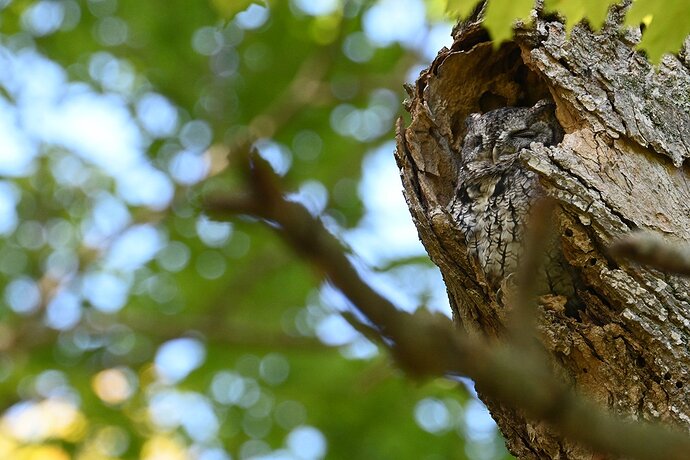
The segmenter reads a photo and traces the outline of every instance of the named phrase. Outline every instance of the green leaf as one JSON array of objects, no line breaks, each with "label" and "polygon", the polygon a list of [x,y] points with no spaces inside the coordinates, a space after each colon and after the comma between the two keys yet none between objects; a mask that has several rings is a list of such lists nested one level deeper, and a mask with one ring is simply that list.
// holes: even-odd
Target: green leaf
[{"label": "green leaf", "polygon": [[647,51],[650,61],[658,63],[663,54],[678,51],[686,36],[690,35],[690,2],[683,0],[660,2],[649,0],[635,0],[626,18],[626,24],[636,26],[643,23],[647,26],[644,31],[638,47]]},{"label": "green leaf", "polygon": [[460,18],[467,17],[474,9],[479,2],[478,0],[447,0],[446,11],[450,16],[456,18]]},{"label": "green leaf", "polygon": [[609,9],[612,4],[619,3],[615,0],[608,0],[604,1],[598,0],[546,0],[544,6],[545,11],[550,12],[558,12],[566,18],[566,27],[569,32],[574,25],[586,18],[590,25],[595,29],[601,28],[606,18]]},{"label": "green leaf", "polygon": [[488,2],[484,25],[489,31],[496,45],[511,38],[513,25],[516,20],[528,18],[534,3],[530,0],[492,0]]}]

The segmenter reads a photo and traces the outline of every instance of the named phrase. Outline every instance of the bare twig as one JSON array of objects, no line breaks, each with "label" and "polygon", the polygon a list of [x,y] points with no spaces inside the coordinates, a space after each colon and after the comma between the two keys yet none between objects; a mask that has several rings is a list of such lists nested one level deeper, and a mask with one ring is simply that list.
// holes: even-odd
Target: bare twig
[{"label": "bare twig", "polygon": [[610,251],[613,255],[624,257],[637,262],[668,273],[673,273],[688,276],[690,276],[690,246],[676,243],[675,244],[663,239],[660,235],[649,232],[634,232],[619,240],[611,246]]}]

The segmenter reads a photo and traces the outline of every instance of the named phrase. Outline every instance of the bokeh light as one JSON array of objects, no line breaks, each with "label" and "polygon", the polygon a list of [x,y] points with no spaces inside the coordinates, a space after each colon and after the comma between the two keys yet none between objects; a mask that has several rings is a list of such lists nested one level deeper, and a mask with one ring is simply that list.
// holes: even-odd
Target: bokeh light
[{"label": "bokeh light", "polygon": [[[377,345],[361,335],[338,312],[354,310],[348,300],[328,282],[322,282],[269,232],[261,230],[256,218],[244,216],[231,220],[201,210],[205,192],[239,190],[247,183],[239,172],[236,147],[256,135],[251,145],[285,182],[287,199],[303,206],[358,255],[352,258],[362,276],[406,311],[424,307],[449,313],[440,276],[427,262],[405,260],[425,257],[406,207],[393,157],[392,126],[401,112],[401,80],[428,62],[449,38],[450,23],[429,23],[421,0],[244,2],[221,0],[161,5],[113,0],[0,0],[0,260],[0,379],[6,404],[0,414],[0,458],[103,460],[134,457],[147,460],[320,459],[343,454],[342,439],[360,439],[382,405],[395,408],[419,436],[464,436],[473,444],[466,448],[501,453],[493,440],[495,431],[479,403],[462,412],[418,387],[403,396],[399,376],[370,377],[383,356]],[[380,420],[381,434],[397,431]]]},{"label": "bokeh light", "polygon": [[119,368],[104,370],[95,375],[92,382],[93,389],[97,396],[106,403],[112,405],[120,404],[126,401],[133,395],[136,390],[136,384],[134,376],[132,372],[126,369]]}]

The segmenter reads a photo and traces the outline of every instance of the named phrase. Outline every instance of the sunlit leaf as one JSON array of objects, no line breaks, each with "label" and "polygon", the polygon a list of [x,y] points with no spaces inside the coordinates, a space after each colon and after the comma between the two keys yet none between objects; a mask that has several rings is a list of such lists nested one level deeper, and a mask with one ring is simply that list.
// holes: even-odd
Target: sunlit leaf
[{"label": "sunlit leaf", "polygon": [[450,13],[448,9],[448,0],[424,0],[426,7],[428,17],[432,20],[441,20],[445,19]]},{"label": "sunlit leaf", "polygon": [[446,11],[451,17],[458,18],[463,18],[468,16],[474,9],[481,0],[446,0]]},{"label": "sunlit leaf", "polygon": [[532,0],[490,0],[488,3],[484,24],[489,31],[496,45],[512,37],[512,26],[519,19],[524,20],[529,17],[530,12],[534,6]]},{"label": "sunlit leaf", "polygon": [[600,28],[606,18],[607,13],[611,5],[619,3],[617,0],[545,0],[544,5],[545,10],[549,12],[557,12],[566,18],[566,27],[569,31],[575,25],[586,18],[590,24],[596,29]]},{"label": "sunlit leaf", "polygon": [[680,0],[664,2],[657,2],[649,0],[635,0],[626,18],[626,23],[633,26],[645,25],[639,47],[647,52],[651,61],[657,63],[665,53],[673,53],[678,52],[684,39],[690,34],[690,2]]}]

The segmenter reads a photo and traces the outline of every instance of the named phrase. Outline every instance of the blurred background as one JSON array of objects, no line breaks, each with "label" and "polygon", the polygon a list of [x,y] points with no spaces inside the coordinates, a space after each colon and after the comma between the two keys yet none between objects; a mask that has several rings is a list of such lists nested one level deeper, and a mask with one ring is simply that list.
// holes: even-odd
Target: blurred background
[{"label": "blurred background", "polygon": [[198,0],[0,0],[0,459],[143,459],[147,460],[312,459],[509,459],[494,424],[466,381],[411,381],[392,365],[386,353],[354,330],[337,312],[352,309],[348,302],[258,220],[243,216],[226,223],[209,219],[199,208],[200,196],[209,189],[242,190],[241,176],[226,159],[231,147],[249,138],[281,177],[291,199],[302,203],[352,250],[352,259],[373,286],[404,310],[423,308],[450,314],[442,279],[422,248],[405,204],[394,159],[393,124],[402,111],[403,82],[412,82],[450,39],[451,22],[445,18],[443,0]]}]

